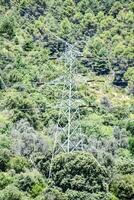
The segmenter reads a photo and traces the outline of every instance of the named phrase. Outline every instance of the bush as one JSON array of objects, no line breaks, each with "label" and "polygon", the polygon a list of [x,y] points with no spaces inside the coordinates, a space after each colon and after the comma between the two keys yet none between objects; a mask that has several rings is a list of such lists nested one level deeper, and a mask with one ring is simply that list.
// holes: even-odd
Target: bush
[{"label": "bush", "polygon": [[44,153],[47,150],[48,144],[46,144],[43,138],[39,134],[30,124],[27,120],[24,119],[23,121],[23,119],[19,121],[15,124],[16,125],[12,127],[11,134],[13,142],[12,143],[12,149],[15,154],[28,157],[31,157],[32,154],[36,152],[40,152]]},{"label": "bush", "polygon": [[116,170],[119,174],[120,173],[124,175],[129,174],[134,174],[134,164],[133,160],[129,159],[125,159],[123,160],[122,158],[121,160],[117,160],[116,163],[117,163],[116,166]]},{"label": "bush", "polygon": [[94,193],[80,192],[76,191],[68,190],[66,194],[67,194],[68,198],[68,200],[118,200],[115,196],[110,193]]},{"label": "bush", "polygon": [[129,149],[132,154],[134,154],[134,137],[130,137],[132,138],[129,138]]},{"label": "bush", "polygon": [[128,67],[128,68],[124,75],[125,80],[128,82],[128,86],[129,92],[130,94],[134,95],[134,67]]},{"label": "bush", "polygon": [[18,177],[16,181],[16,186],[20,188],[19,189],[25,192],[28,192],[32,197],[36,197],[37,196],[42,192],[46,185],[44,180],[42,176],[38,171],[34,170],[34,171],[26,173],[21,173]]},{"label": "bush", "polygon": [[119,120],[123,119],[128,117],[129,113],[129,111],[128,107],[124,106],[125,107],[118,106],[117,107],[113,107],[112,111],[114,116]]},{"label": "bush", "polygon": [[34,162],[37,168],[44,176],[48,177],[49,175],[49,171],[51,159],[52,158],[51,151],[46,152],[48,151],[45,152],[47,153],[38,153],[40,154],[36,153],[34,156]]},{"label": "bush", "polygon": [[66,193],[68,197],[68,200],[88,200],[89,198],[87,197],[91,196],[91,194],[86,192],[81,192],[73,190],[68,190]]},{"label": "bush", "polygon": [[11,184],[13,180],[14,179],[10,176],[9,175],[8,173],[0,172],[0,190],[4,189],[7,185]]},{"label": "bush", "polygon": [[127,124],[127,128],[126,126],[127,131],[131,131],[130,132],[134,137],[134,121],[129,121]]},{"label": "bush", "polygon": [[127,199],[129,200],[134,198],[134,175],[125,175],[121,176],[122,175],[115,177],[115,178],[112,183],[110,189],[115,195],[116,196],[120,199],[123,200],[127,200]]},{"label": "bush", "polygon": [[44,199],[47,200],[51,200],[49,199],[54,200],[68,200],[67,196],[63,193],[57,189],[55,188],[49,188],[45,190],[44,195]]},{"label": "bush", "polygon": [[[0,149],[7,148],[7,150],[10,146],[10,139],[7,135],[3,134],[1,135],[0,136]],[[2,129],[4,130],[4,128]],[[6,129],[6,126],[5,128]],[[5,131],[6,131],[6,130],[5,130]]]},{"label": "bush", "polygon": [[30,165],[26,159],[27,158],[16,156],[18,157],[15,157],[11,158],[10,162],[9,165],[10,163],[10,168],[15,170],[16,172],[17,173],[24,172],[26,168],[29,168],[30,166]]},{"label": "bush", "polygon": [[52,177],[54,182],[56,186],[60,187],[64,191],[68,190],[69,189],[80,191],[94,192],[101,191],[106,191],[106,172],[102,166],[98,163],[94,157],[90,154],[88,153],[76,152],[74,153],[67,153],[61,154],[55,157],[53,161],[52,172]]},{"label": "bush", "polygon": [[12,39],[14,36],[15,35],[13,27],[14,25],[13,24],[13,20],[11,16],[9,17],[5,16],[2,20],[1,18],[0,27],[0,34],[2,34],[5,38]]},{"label": "bush", "polygon": [[26,195],[25,197],[23,193],[18,190],[18,188],[12,185],[7,186],[4,190],[3,189],[0,193],[0,200],[28,200],[30,199],[26,197]]},{"label": "bush", "polygon": [[0,171],[6,171],[8,169],[9,165],[10,157],[11,155],[8,149],[1,149],[0,152]]}]

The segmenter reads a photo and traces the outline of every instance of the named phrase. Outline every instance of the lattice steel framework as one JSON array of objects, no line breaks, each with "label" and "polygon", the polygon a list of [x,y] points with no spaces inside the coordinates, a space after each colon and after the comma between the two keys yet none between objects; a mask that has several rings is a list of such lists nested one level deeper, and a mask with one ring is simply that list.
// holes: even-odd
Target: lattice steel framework
[{"label": "lattice steel framework", "polygon": [[81,56],[79,52],[75,49],[73,45],[66,43],[66,46],[65,51],[61,57],[60,56],[60,61],[64,62],[67,69],[65,76],[64,74],[64,79],[62,83],[63,85],[62,95],[61,96],[59,108],[59,115],[54,135],[54,143],[51,162],[50,166],[49,177],[51,177],[52,173],[53,159],[55,155],[61,152],[65,152],[69,153],[73,151],[79,150],[83,150],[83,139],[80,120],[80,97],[78,93],[77,84],[75,78],[76,80],[77,74],[77,67],[76,65],[77,57]]}]

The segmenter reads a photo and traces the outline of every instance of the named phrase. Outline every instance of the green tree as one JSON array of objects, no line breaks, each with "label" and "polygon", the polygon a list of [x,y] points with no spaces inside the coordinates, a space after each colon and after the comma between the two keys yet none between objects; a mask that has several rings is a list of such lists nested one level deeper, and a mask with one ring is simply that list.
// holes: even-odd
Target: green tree
[{"label": "green tree", "polygon": [[71,28],[72,25],[68,19],[69,18],[64,18],[61,22],[61,35],[62,37],[67,39],[68,35],[71,33],[72,27]]},{"label": "green tree", "polygon": [[9,167],[9,163],[11,155],[10,151],[7,149],[1,149],[0,152],[0,171],[6,171]]},{"label": "green tree", "polygon": [[129,81],[128,82],[128,86],[130,93],[130,94],[134,94],[134,68],[133,67],[129,67],[125,73],[124,76],[125,80]]},{"label": "green tree", "polygon": [[128,132],[129,131],[132,135],[133,137],[134,135],[134,120],[130,120],[132,121],[128,121],[126,128]]},{"label": "green tree", "polygon": [[19,174],[16,181],[16,186],[21,190],[25,192],[27,192],[33,197],[35,197],[39,195],[43,190],[46,186],[46,184],[43,177],[37,170],[32,170],[34,171]]},{"label": "green tree", "polygon": [[75,11],[75,4],[73,0],[65,0],[63,4],[64,7],[63,12],[65,16],[70,17],[74,15]]},{"label": "green tree", "polygon": [[13,17],[11,16],[4,16],[6,17],[2,17],[0,23],[0,35],[1,35],[6,38],[11,39],[13,38],[15,34],[14,29]]},{"label": "green tree", "polygon": [[78,191],[84,191],[93,192],[102,191],[106,191],[106,172],[104,168],[100,165],[99,164],[91,154],[87,153],[76,152],[74,153],[67,154],[67,153],[56,156],[53,161],[52,174],[53,180],[56,186],[60,187],[64,192],[68,189],[72,189]]},{"label": "green tree", "polygon": [[123,4],[121,2],[117,1],[116,1],[111,8],[109,12],[111,14],[112,14],[115,18],[119,12],[119,11],[123,9]]},{"label": "green tree", "polygon": [[132,175],[126,175],[122,176],[116,176],[111,185],[110,189],[115,195],[116,196],[120,199],[125,200],[133,199],[134,197],[134,176]]},{"label": "green tree", "polygon": [[49,199],[54,200],[68,200],[67,195],[63,193],[59,190],[56,188],[49,188],[44,191],[44,196],[45,200],[51,200]]},{"label": "green tree", "polygon": [[13,185],[10,185],[8,186],[3,190],[0,191],[0,200],[31,200],[28,198],[28,194],[26,197],[20,190],[19,192],[18,188]]},{"label": "green tree", "polygon": [[102,193],[104,192],[100,193],[102,192],[98,193],[93,193],[81,192],[68,190],[67,192],[68,200],[118,200],[118,198],[117,198],[111,193]]},{"label": "green tree", "polygon": [[15,170],[17,174],[18,173],[23,172],[28,168],[30,167],[30,164],[29,164],[27,159],[24,157],[17,156],[10,159],[10,161],[9,166],[10,164],[10,168]]},{"label": "green tree", "polygon": [[13,182],[13,177],[8,174],[9,173],[4,172],[0,172],[0,190],[4,189],[5,187]]},{"label": "green tree", "polygon": [[130,152],[134,155],[134,137],[130,137],[129,140],[129,148]]},{"label": "green tree", "polygon": [[95,34],[97,27],[97,23],[95,15],[92,13],[86,13],[83,18],[81,22],[82,32],[87,35],[92,36]]}]

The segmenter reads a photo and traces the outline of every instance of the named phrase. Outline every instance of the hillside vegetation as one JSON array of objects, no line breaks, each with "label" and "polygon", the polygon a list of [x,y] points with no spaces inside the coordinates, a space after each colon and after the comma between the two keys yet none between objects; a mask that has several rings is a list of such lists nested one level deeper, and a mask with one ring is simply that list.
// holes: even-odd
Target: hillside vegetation
[{"label": "hillside vegetation", "polygon": [[[134,2],[130,0],[37,0],[0,0],[0,200],[134,200],[134,33]],[[78,51],[82,56],[76,55],[76,61],[73,67],[77,67],[77,72],[75,75],[75,81],[77,88],[78,102],[80,109],[80,122],[77,115],[72,121],[73,126],[80,123],[83,135],[83,151],[76,151],[68,153],[62,152],[54,156],[51,172],[51,178],[49,175],[54,144],[55,136],[55,127],[58,123],[59,117],[59,111],[56,106],[62,101],[63,87],[62,78],[67,76],[69,66],[61,59],[66,51],[67,44],[74,45],[75,52]],[[68,123],[64,113],[59,122],[61,127],[65,127]],[[75,135],[74,141],[80,136]],[[61,141],[66,138],[62,135]]]}]

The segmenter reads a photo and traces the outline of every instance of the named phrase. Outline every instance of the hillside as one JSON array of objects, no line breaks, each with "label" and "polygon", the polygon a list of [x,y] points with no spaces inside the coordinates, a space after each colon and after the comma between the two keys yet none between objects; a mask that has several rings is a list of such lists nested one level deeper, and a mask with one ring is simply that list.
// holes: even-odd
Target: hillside
[{"label": "hillside", "polygon": [[55,0],[0,0],[0,200],[123,200],[134,200],[134,33],[134,2],[130,0]]}]

